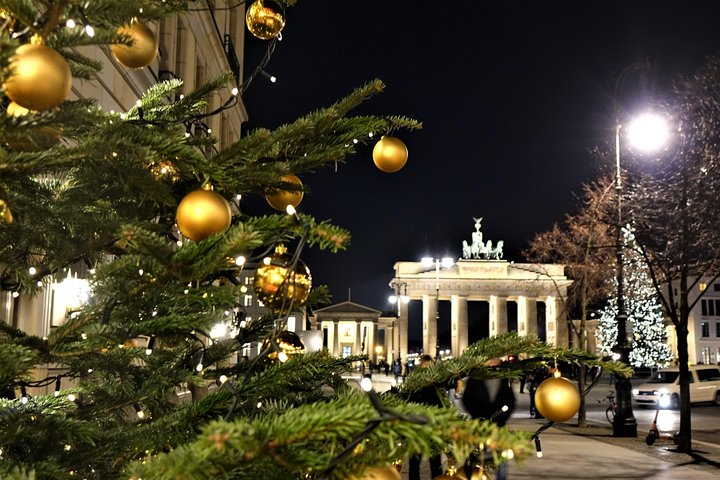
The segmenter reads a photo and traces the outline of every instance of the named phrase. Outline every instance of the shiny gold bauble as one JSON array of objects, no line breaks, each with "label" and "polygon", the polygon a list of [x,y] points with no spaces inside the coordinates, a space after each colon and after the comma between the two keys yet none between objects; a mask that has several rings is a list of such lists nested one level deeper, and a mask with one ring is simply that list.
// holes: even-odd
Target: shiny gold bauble
[{"label": "shiny gold bauble", "polygon": [[9,224],[13,222],[13,217],[10,209],[5,200],[0,199],[0,223]]},{"label": "shiny gold bauble", "polygon": [[[282,190],[278,189],[269,194],[265,197],[267,201],[274,209],[285,212],[288,205],[292,205],[293,207],[297,207],[303,199],[304,192],[297,190]],[[296,176],[292,174],[286,174],[281,177],[282,181],[302,186],[301,180]]]},{"label": "shiny gold bauble", "polygon": [[221,196],[211,190],[200,189],[189,193],[182,199],[177,209],[176,219],[179,230],[186,237],[194,241],[201,241],[213,234],[223,232],[230,226],[232,215],[228,202]]},{"label": "shiny gold bauble", "polygon": [[[280,332],[275,340],[281,351],[285,352],[289,356],[305,354],[305,346],[299,336],[291,331],[285,330]],[[268,355],[269,358],[275,360],[278,356],[278,352],[274,351]]]},{"label": "shiny gold bauble", "polygon": [[298,260],[295,270],[291,270],[291,256],[287,254],[284,246],[279,245],[272,256],[265,258],[256,270],[253,283],[255,292],[259,300],[267,307],[277,313],[282,314],[288,313],[292,302],[292,309],[297,309],[304,305],[308,297],[312,284],[312,279],[309,269],[302,261]]},{"label": "shiny gold bauble", "polygon": [[285,24],[282,12],[279,7],[263,0],[256,0],[248,9],[246,13],[246,24],[251,34],[258,38],[265,40],[269,40],[276,37],[282,30]]},{"label": "shiny gold bauble", "polygon": [[40,44],[25,44],[18,47],[10,60],[11,75],[4,84],[5,92],[11,100],[21,106],[31,110],[42,111],[56,107],[61,104],[69,93],[72,85],[72,77],[69,65],[63,57],[58,52],[51,48]]},{"label": "shiny gold bauble", "polygon": [[387,136],[382,136],[380,140],[374,146],[372,155],[375,165],[382,171],[388,173],[393,173],[399,171],[406,164],[408,156],[408,151],[406,146],[402,141],[395,137]]},{"label": "shiny gold bauble", "polygon": [[351,476],[349,480],[400,480],[401,476],[399,472],[392,466],[387,466],[383,467],[373,467],[365,470],[361,477]]},{"label": "shiny gold bauble", "polygon": [[[15,150],[28,152],[42,150],[52,147],[58,143],[62,132],[60,128],[48,126],[27,126],[21,135],[20,132],[7,135],[6,140],[8,145]],[[8,106],[6,112],[8,116],[20,117],[28,114],[31,111],[12,101]]]},{"label": "shiny gold bauble", "polygon": [[548,420],[556,422],[562,422],[570,419],[578,412],[580,405],[580,396],[575,385],[564,377],[552,377],[543,381],[538,387],[535,393],[535,402],[537,410]]},{"label": "shiny gold bauble", "polygon": [[[446,473],[433,478],[433,480],[467,480],[465,473],[464,466],[463,465],[456,467],[450,467]],[[470,480],[491,480],[485,469],[478,465],[473,466]]]},{"label": "shiny gold bauble", "polygon": [[155,59],[158,49],[158,41],[151,29],[144,24],[138,22],[134,22],[122,26],[115,32],[119,35],[125,35],[132,38],[132,45],[118,44],[111,45],[111,49],[114,56],[120,63],[129,68],[137,69],[142,68],[150,64]]}]

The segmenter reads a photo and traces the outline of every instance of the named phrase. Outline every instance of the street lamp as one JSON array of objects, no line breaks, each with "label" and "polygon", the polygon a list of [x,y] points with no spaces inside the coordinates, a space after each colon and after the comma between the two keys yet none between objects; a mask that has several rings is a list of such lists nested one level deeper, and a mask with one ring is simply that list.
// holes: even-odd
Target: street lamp
[{"label": "street lamp", "polygon": [[[629,355],[632,347],[627,335],[627,316],[624,299],[624,256],[622,240],[622,179],[620,159],[621,155],[621,125],[619,120],[616,125],[615,136],[616,170],[617,226],[615,250],[617,266],[617,313],[616,317],[617,327],[616,344],[613,349],[619,356],[620,361],[629,365]],[[629,125],[627,130],[630,143],[635,149],[645,152],[655,151],[663,147],[669,138],[669,129],[665,118],[655,113],[646,113],[635,118]],[[631,396],[632,385],[629,378],[619,377],[615,383],[617,410],[613,423],[613,437],[637,437],[637,422],[633,414]]]},{"label": "street lamp", "polygon": [[[439,280],[440,276],[440,267],[447,268],[453,266],[454,262],[452,258],[448,257],[444,257],[441,259],[430,257],[423,257],[421,260],[421,265],[426,268],[432,267],[435,264],[436,280],[436,306],[435,310],[436,324],[436,329],[440,319],[439,306],[439,298],[440,284]],[[439,356],[437,350],[439,346],[436,339],[435,349],[436,347],[435,357]]]}]

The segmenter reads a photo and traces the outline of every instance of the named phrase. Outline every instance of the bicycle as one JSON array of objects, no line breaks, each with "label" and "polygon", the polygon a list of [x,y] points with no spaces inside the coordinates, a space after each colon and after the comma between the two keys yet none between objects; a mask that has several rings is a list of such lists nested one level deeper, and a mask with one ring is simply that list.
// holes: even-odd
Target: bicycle
[{"label": "bicycle", "polygon": [[617,403],[615,400],[615,395],[612,390],[608,395],[598,401],[598,403],[602,403],[606,400],[611,404],[606,408],[605,413],[606,418],[610,424],[614,424],[614,420],[617,410]]}]

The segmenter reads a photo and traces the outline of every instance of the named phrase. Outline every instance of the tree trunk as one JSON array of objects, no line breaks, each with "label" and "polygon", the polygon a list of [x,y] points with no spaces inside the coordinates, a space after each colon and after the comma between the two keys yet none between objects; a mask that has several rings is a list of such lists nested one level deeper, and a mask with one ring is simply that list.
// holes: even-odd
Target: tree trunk
[{"label": "tree trunk", "polygon": [[581,394],[584,392],[585,388],[585,378],[587,371],[587,367],[584,363],[580,365],[578,380],[578,390],[581,395],[580,400],[580,406],[578,412],[578,416],[577,427],[588,427],[587,420],[586,409],[585,396]]},{"label": "tree trunk", "polygon": [[680,429],[677,435],[678,451],[689,454],[692,453],[691,430],[691,410],[689,388],[689,370],[688,366],[687,317],[683,315],[681,307],[681,316],[679,324],[676,326],[678,355],[680,378]]}]

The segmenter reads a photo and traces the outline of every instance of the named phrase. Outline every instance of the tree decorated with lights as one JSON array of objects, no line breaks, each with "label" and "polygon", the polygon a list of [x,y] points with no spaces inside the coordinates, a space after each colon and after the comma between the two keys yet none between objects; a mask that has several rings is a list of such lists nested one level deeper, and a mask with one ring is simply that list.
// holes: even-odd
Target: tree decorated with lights
[{"label": "tree decorated with lights", "polygon": [[[657,292],[641,255],[638,251],[637,242],[631,228],[627,226],[623,231],[623,236],[625,271],[624,281],[625,303],[629,323],[633,333],[632,349],[630,353],[630,363],[636,367],[652,367],[661,366],[671,361],[673,357],[668,344],[662,304],[658,299]],[[606,307],[601,310],[597,329],[598,351],[611,356],[617,337],[617,297],[609,297]],[[616,291],[617,279],[614,275],[611,280],[612,291]]]},{"label": "tree decorated with lights", "polygon": [[[3,88],[0,100],[8,115],[0,115],[0,288],[18,306],[25,299],[47,292],[71,270],[85,274],[91,289],[46,336],[15,329],[12,318],[0,317],[0,477],[13,479],[212,478],[361,478],[373,471],[392,479],[392,462],[442,449],[461,462],[477,444],[491,445],[497,458],[511,450],[518,458],[528,453],[528,435],[480,422],[468,422],[451,408],[426,407],[406,402],[408,391],[465,375],[513,377],[548,361],[586,363],[625,375],[628,370],[582,352],[553,348],[535,339],[508,335],[472,346],[462,356],[413,375],[400,391],[379,395],[366,384],[364,393],[342,378],[358,357],[336,358],[324,352],[306,353],[287,329],[287,315],[327,297],[324,287],[311,288],[311,275],[299,258],[305,247],[336,251],[347,248],[349,231],[297,211],[305,187],[298,176],[341,161],[369,142],[375,143],[372,159],[381,170],[394,173],[405,165],[407,149],[391,132],[420,128],[419,122],[400,116],[351,116],[349,111],[384,88],[380,81],[371,81],[334,104],[274,130],[258,129],[219,151],[202,120],[237,106],[237,97],[247,86],[229,73],[182,94],[183,82],[177,78],[159,82],[140,95],[136,104],[122,112],[105,112],[94,98],[68,99],[74,77],[92,83],[101,66],[79,47],[99,47],[127,68],[141,68],[153,59],[158,45],[147,23],[182,12],[207,8],[207,4],[181,1],[3,1],[0,12],[0,66]],[[248,7],[248,31],[273,42],[282,26],[286,0],[276,12],[258,0]],[[253,288],[272,313],[244,322],[240,300],[248,289],[238,278],[247,264],[257,264]],[[241,210],[238,194],[264,196],[280,213],[252,215]],[[524,363],[491,370],[485,366],[488,358],[524,352]],[[248,342],[260,345],[259,354],[247,361],[232,361]],[[208,108],[212,94],[228,99],[219,109]],[[219,323],[227,327],[228,335],[211,334]]]}]

